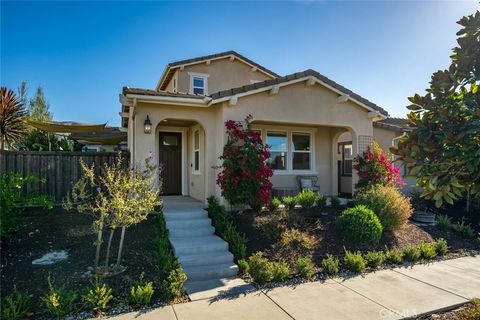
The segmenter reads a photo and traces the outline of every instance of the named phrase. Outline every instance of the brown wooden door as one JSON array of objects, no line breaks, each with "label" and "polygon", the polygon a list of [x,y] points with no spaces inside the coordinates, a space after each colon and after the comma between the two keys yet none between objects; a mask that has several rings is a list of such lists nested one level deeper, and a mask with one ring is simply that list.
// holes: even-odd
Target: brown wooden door
[{"label": "brown wooden door", "polygon": [[167,132],[160,132],[159,162],[164,165],[162,174],[163,182],[163,195],[176,195],[181,194],[182,181],[181,176],[181,171],[182,165],[181,161],[182,157],[181,137],[181,133]]}]

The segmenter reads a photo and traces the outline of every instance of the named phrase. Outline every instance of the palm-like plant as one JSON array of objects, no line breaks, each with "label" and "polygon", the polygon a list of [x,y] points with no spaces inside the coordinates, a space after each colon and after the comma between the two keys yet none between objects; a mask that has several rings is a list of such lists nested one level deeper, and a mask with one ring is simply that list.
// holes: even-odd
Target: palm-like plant
[{"label": "palm-like plant", "polygon": [[25,121],[26,112],[24,106],[19,97],[12,90],[2,86],[0,89],[0,150],[4,150],[5,144],[9,145],[19,140],[26,132]]}]

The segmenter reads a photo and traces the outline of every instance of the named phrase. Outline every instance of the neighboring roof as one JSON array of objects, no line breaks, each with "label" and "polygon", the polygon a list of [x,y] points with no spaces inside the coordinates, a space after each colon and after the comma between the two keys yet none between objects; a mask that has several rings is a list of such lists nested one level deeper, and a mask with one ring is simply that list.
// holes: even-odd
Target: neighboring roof
[{"label": "neighboring roof", "polygon": [[78,140],[96,143],[107,144],[115,145],[127,140],[127,133],[122,131],[116,127],[107,127],[101,132],[94,132],[74,133],[70,134],[69,138],[73,140]]},{"label": "neighboring roof", "polygon": [[261,82],[257,82],[252,84],[217,92],[210,95],[213,100],[225,97],[233,96],[240,93],[244,93],[262,88],[295,80],[311,76],[315,77],[324,83],[328,85],[373,109],[378,111],[388,117],[388,112],[379,106],[348,89],[312,69],[309,69],[302,72],[299,72],[285,76]]},{"label": "neighboring roof", "polygon": [[184,93],[179,92],[175,93],[164,91],[160,91],[147,89],[135,88],[123,87],[122,91],[123,95],[130,94],[144,95],[153,96],[177,97],[189,98],[193,98],[204,99],[205,95],[194,94]]},{"label": "neighboring roof", "polygon": [[69,121],[61,122],[54,121],[50,122],[43,122],[31,120],[27,120],[27,124],[44,131],[56,133],[62,133],[85,132],[90,132],[95,131],[99,132],[104,130],[106,124],[88,124]]},{"label": "neighboring roof", "polygon": [[393,118],[387,118],[373,123],[374,126],[390,130],[401,132],[410,131],[411,129],[408,125],[409,122],[408,119],[401,118],[397,118],[391,117]]},{"label": "neighboring roof", "polygon": [[173,69],[182,65],[199,63],[204,61],[216,59],[224,57],[234,56],[239,59],[242,60],[269,75],[273,77],[279,77],[279,75],[272,71],[236,52],[236,51],[231,50],[224,52],[203,56],[195,58],[187,59],[174,62],[167,64],[164,72],[157,86],[160,90],[164,90],[166,86],[172,77],[174,73]]}]

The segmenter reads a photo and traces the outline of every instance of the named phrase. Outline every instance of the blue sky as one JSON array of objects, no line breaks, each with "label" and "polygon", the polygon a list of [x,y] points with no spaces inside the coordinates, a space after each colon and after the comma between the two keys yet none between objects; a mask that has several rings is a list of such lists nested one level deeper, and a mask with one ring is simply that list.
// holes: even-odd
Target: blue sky
[{"label": "blue sky", "polygon": [[1,85],[16,89],[22,80],[27,80],[32,94],[39,83],[43,86],[56,120],[70,120],[86,122],[107,122],[111,125],[119,125],[120,105],[117,98],[122,86],[154,88],[167,62],[233,49],[272,70],[283,75],[312,68],[388,110],[392,116],[406,116],[407,97],[426,88],[432,72],[449,66],[451,50],[456,44],[456,20],[479,9],[478,1],[439,2],[427,1],[337,2],[317,1],[270,2],[7,2],[1,1]]}]

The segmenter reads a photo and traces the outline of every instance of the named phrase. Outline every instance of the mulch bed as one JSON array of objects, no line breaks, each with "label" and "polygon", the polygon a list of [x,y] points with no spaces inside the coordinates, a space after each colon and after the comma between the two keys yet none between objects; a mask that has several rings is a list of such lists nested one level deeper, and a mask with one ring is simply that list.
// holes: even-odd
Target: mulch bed
[{"label": "mulch bed", "polygon": [[[45,294],[48,290],[47,278],[50,274],[55,283],[82,294],[90,287],[94,279],[88,271],[92,269],[94,259],[96,234],[92,227],[92,217],[74,212],[68,212],[60,208],[56,208],[52,211],[30,210],[24,212],[24,224],[19,230],[0,241],[1,259],[1,290],[2,296],[11,292],[15,284],[20,292],[26,292],[31,296],[33,312],[41,312],[39,297]],[[122,265],[127,268],[123,273],[104,278],[105,282],[113,289],[115,298],[117,303],[126,298],[132,281],[138,280],[143,271],[145,280],[153,281],[158,294],[164,275],[157,265],[154,258],[154,247],[155,229],[152,215],[148,220],[127,229],[125,238]],[[32,261],[53,250],[66,250],[69,255],[69,259],[50,265],[32,265]],[[113,241],[110,262],[115,263],[120,230],[119,229]],[[38,313],[35,318],[42,315]]]},{"label": "mulch bed", "polygon": [[439,313],[432,314],[424,316],[418,317],[417,320],[476,320],[480,319],[480,303],[477,303],[477,305],[473,305],[475,304],[471,302],[462,306],[450,311]]},{"label": "mulch bed", "polygon": [[[374,250],[385,250],[385,248],[400,248],[411,245],[416,245],[422,241],[429,242],[441,237],[447,240],[449,248],[452,253],[464,250],[478,249],[475,239],[464,239],[453,231],[441,231],[434,227],[422,227],[409,223],[402,229],[391,234],[384,233],[378,245],[362,245],[349,243],[345,241],[335,227],[335,220],[341,213],[343,209],[336,209],[329,207],[322,210],[314,208],[310,210],[295,210],[295,214],[299,216],[301,223],[296,225],[298,229],[314,236],[317,242],[314,250],[301,252],[296,248],[282,248],[278,240],[271,240],[262,232],[261,224],[271,213],[265,212],[258,214],[248,211],[233,214],[238,231],[246,234],[248,241],[247,256],[259,251],[263,251],[269,259],[275,260],[280,259],[293,263],[299,255],[311,255],[316,263],[328,254],[339,256],[344,256],[344,249],[365,251]],[[293,225],[284,225],[289,229]]]}]

